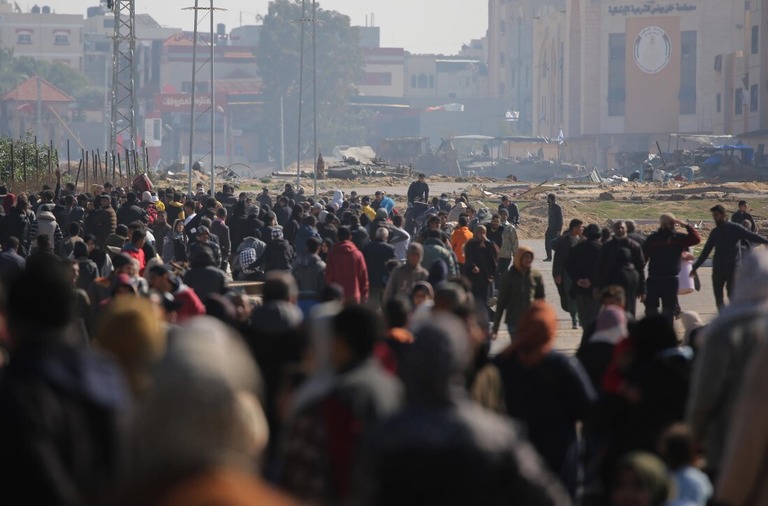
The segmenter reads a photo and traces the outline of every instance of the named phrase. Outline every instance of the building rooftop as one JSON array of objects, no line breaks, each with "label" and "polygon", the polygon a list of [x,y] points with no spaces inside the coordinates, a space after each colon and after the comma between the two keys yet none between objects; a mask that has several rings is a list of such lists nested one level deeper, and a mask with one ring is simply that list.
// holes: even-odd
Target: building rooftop
[{"label": "building rooftop", "polygon": [[75,99],[45,80],[36,76],[28,79],[4,96],[2,100],[8,100],[26,102],[33,102],[38,100],[38,79],[39,81],[39,96],[42,102],[57,102],[64,103],[75,102]]}]

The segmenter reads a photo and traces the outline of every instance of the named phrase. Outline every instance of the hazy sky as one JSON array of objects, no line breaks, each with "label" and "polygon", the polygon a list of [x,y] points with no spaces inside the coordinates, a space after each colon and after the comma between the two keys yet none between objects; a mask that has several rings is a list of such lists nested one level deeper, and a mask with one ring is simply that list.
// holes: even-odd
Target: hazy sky
[{"label": "hazy sky", "polygon": [[[336,10],[350,16],[353,24],[364,26],[367,14],[374,13],[376,26],[381,26],[382,46],[401,47],[416,53],[455,53],[461,48],[461,44],[484,35],[488,25],[487,0],[323,0],[318,3],[324,8]],[[136,13],[149,13],[162,25],[191,29],[193,17],[192,11],[181,11],[183,7],[194,5],[194,0],[136,0]],[[243,24],[252,24],[257,13],[263,15],[267,13],[268,0],[215,0],[215,7],[226,8],[227,12],[217,12],[216,21],[225,23],[229,29],[240,25],[241,14]],[[15,0],[25,11],[34,4],[49,5],[58,13],[85,13],[88,6],[97,5],[99,0]],[[199,0],[200,5],[207,5],[210,0]]]}]

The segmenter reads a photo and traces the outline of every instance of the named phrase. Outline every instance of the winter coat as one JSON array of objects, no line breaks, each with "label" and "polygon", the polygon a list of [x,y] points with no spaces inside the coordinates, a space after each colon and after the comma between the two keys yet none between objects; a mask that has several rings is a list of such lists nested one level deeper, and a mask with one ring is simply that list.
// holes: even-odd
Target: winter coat
[{"label": "winter coat", "polygon": [[115,211],[111,207],[95,209],[89,213],[86,222],[86,231],[96,237],[96,241],[101,249],[105,249],[107,237],[115,232],[117,224],[117,217]]},{"label": "winter coat", "polygon": [[[402,387],[397,379],[382,369],[374,359],[368,359],[337,375],[330,391],[297,414],[287,430],[286,441],[292,441],[284,450],[281,459],[283,466],[281,484],[288,491],[305,499],[311,498],[321,504],[345,504],[352,491],[354,484],[355,459],[362,433],[376,422],[396,413],[401,407],[403,400]],[[316,476],[315,480],[307,480],[306,476]]]},{"label": "winter coat", "polygon": [[702,345],[695,360],[687,409],[687,421],[695,440],[705,443],[710,468],[717,468],[723,460],[725,440],[734,429],[733,407],[746,384],[743,378],[750,361],[757,361],[768,336],[768,321],[765,316],[767,307],[765,302],[768,298],[768,259],[765,251],[758,250],[747,258],[737,276],[736,283],[737,288],[729,306],[723,309],[715,320],[702,330],[700,341]]},{"label": "winter coat", "polygon": [[167,204],[166,208],[167,218],[168,223],[172,224],[178,219],[184,219],[185,215],[183,208],[183,203],[172,201]]},{"label": "winter coat", "polygon": [[519,269],[523,255],[528,253],[533,254],[532,250],[522,245],[516,254],[513,267],[502,275],[497,304],[497,309],[494,317],[493,330],[497,331],[500,325],[502,317],[506,313],[506,323],[514,330],[521,315],[528,309],[534,300],[543,300],[545,297],[543,279],[541,273],[534,269],[524,272]]},{"label": "winter coat", "polygon": [[409,204],[417,200],[424,202],[428,202],[429,198],[429,185],[425,182],[421,182],[417,180],[412,182],[409,186],[407,193],[407,197]]},{"label": "winter coat", "polygon": [[387,283],[383,297],[383,301],[385,302],[398,295],[401,295],[410,298],[410,294],[414,284],[420,281],[426,281],[430,273],[419,264],[415,267],[412,266],[406,262],[406,263],[395,268],[390,275]]},{"label": "winter coat", "polygon": [[424,255],[421,264],[428,271],[437,260],[443,260],[448,268],[448,272],[449,276],[453,276],[458,275],[458,267],[456,264],[456,260],[452,252],[447,248],[445,246],[443,242],[436,238],[428,238],[424,243]]},{"label": "winter coat", "polygon": [[693,265],[693,270],[698,269],[709,256],[714,247],[715,251],[712,265],[714,270],[724,275],[729,275],[735,273],[741,261],[741,251],[739,247],[742,241],[747,241],[758,244],[768,244],[768,240],[748,230],[741,225],[730,222],[724,222],[712,230],[699,257]]},{"label": "winter coat", "polygon": [[644,242],[642,248],[645,259],[648,263],[648,277],[677,277],[680,271],[682,253],[688,251],[688,248],[700,243],[701,239],[698,231],[691,226],[686,225],[687,233],[678,233],[664,229],[660,229],[650,235]]},{"label": "winter coat", "polygon": [[[599,256],[602,245],[599,239],[585,241],[577,245],[571,250],[565,263],[565,271],[573,280],[571,296],[579,295],[590,296],[593,294],[594,277],[597,270]],[[589,279],[592,286],[585,288],[580,287],[575,283],[581,279]]]},{"label": "winter coat", "polygon": [[369,290],[369,283],[367,267],[363,256],[359,249],[349,240],[335,243],[328,256],[325,279],[327,284],[336,283],[343,288],[346,302],[358,303],[367,301]]},{"label": "winter coat", "polygon": [[383,289],[387,284],[387,279],[388,275],[386,265],[388,261],[394,259],[394,247],[387,243],[377,239],[372,242],[362,250],[368,272],[369,284],[370,288]]},{"label": "winter coat", "polygon": [[59,251],[63,236],[60,228],[52,212],[45,210],[41,210],[37,212],[37,217],[31,226],[30,233],[30,240],[33,244],[38,235],[48,235],[51,240],[51,244],[54,248],[54,251]]},{"label": "winter coat", "polygon": [[[730,423],[725,433],[715,435],[719,437],[727,436],[726,451],[722,458],[716,490],[717,504],[740,506],[768,504],[768,466],[765,459],[768,454],[768,406],[765,401],[765,393],[768,386],[768,369],[765,365],[768,358],[768,347],[764,341],[760,341],[753,349],[739,391],[739,396],[730,411]],[[763,337],[768,330],[765,318],[761,318],[761,322],[753,322],[757,328],[750,329],[750,333],[756,330]],[[730,396],[729,401],[735,400]],[[719,340],[719,336],[712,336]],[[720,376],[718,370],[715,375]]]},{"label": "winter coat", "polygon": [[295,235],[293,243],[297,255],[302,255],[306,253],[307,249],[307,241],[311,238],[315,238],[320,241],[322,240],[320,235],[315,228],[305,224],[302,224]]},{"label": "winter coat", "polygon": [[522,364],[514,353],[503,353],[495,358],[493,365],[498,369],[502,386],[501,394],[505,411],[508,415],[524,424],[531,442],[553,473],[559,475],[563,472],[567,454],[577,441],[576,423],[584,420],[596,396],[589,379],[577,360],[552,350],[538,364],[528,367]]},{"label": "winter coat", "polygon": [[140,221],[144,223],[148,223],[148,216],[146,211],[137,205],[126,202],[120,206],[117,212],[117,220],[118,224],[128,225],[136,221]]},{"label": "winter coat", "polygon": [[451,247],[460,265],[465,263],[464,245],[474,237],[468,227],[458,227],[453,233],[451,237]]},{"label": "winter coat", "polygon": [[198,297],[204,301],[214,294],[225,294],[227,291],[227,282],[225,273],[220,269],[214,266],[196,266],[188,270],[184,275],[183,279],[184,283],[194,290]]},{"label": "winter coat", "polygon": [[563,221],[564,221],[562,209],[560,205],[554,202],[549,204],[548,209],[548,217],[547,230],[559,233],[563,227]]},{"label": "winter coat", "polygon": [[[638,274],[639,279],[637,290],[638,294],[645,294],[645,278],[644,271],[645,261],[640,245],[627,237],[620,239],[614,237],[603,244],[598,258],[597,269],[595,275],[595,282],[596,288],[603,288],[611,284],[610,279],[613,273],[621,268],[621,261],[619,255],[619,251],[624,248],[629,250],[631,263]],[[627,299],[629,302],[629,294],[627,294]]]},{"label": "winter coat", "polygon": [[34,220],[34,216],[27,211],[22,211],[15,207],[2,219],[2,239],[5,240],[9,237],[16,237],[19,241],[20,245],[18,253],[22,256],[28,256],[30,251],[30,235],[32,224]]},{"label": "winter coat", "polygon": [[292,246],[284,238],[274,239],[266,246],[264,253],[259,259],[257,265],[264,266],[264,272],[268,272],[273,270],[290,271],[295,257]]},{"label": "winter coat", "polygon": [[3,500],[4,504],[39,504],[74,505],[91,503],[110,484],[123,477],[122,463],[126,455],[123,423],[128,415],[129,395],[121,372],[110,358],[86,348],[73,348],[63,344],[53,344],[49,340],[45,346],[29,344],[15,354],[12,362],[6,367],[0,389],[0,448],[0,471],[4,477]]},{"label": "winter coat", "polygon": [[299,296],[306,298],[315,298],[319,299],[324,289],[325,285],[324,279],[325,275],[326,265],[317,254],[309,254],[305,253],[297,256],[293,266],[293,274],[297,282],[299,290]]},{"label": "winter coat", "polygon": [[230,230],[224,221],[216,219],[212,222],[211,229],[211,233],[218,238],[218,243],[220,247],[220,253],[222,261],[221,266],[225,262],[227,262],[231,253],[231,243]]}]

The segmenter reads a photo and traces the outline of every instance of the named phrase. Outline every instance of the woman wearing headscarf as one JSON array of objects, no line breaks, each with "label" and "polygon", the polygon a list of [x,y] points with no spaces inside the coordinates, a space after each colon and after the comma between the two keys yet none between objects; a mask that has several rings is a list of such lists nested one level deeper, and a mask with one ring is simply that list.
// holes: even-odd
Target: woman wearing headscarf
[{"label": "woman wearing headscarf", "polygon": [[[535,301],[522,314],[518,322],[516,335],[511,345],[496,358],[493,363],[481,372],[477,379],[500,397],[488,405],[506,413],[526,426],[530,440],[552,472],[560,477],[566,484],[574,486],[577,463],[573,457],[577,444],[577,423],[584,420],[595,398],[595,393],[587,375],[577,360],[553,350],[558,325],[556,312],[552,306],[543,301]],[[475,397],[486,404],[487,397],[481,392],[474,391]],[[488,380],[489,376],[497,378],[496,384]],[[485,376],[485,380],[480,381],[480,375]]]},{"label": "woman wearing headscarf", "polygon": [[285,238],[289,243],[294,244],[294,240],[302,222],[303,208],[300,204],[295,204],[292,208],[291,214],[284,227],[283,233]]},{"label": "woman wearing headscarf", "polygon": [[167,233],[163,240],[162,255],[162,259],[164,263],[168,264],[172,262],[180,263],[184,263],[188,261],[187,246],[188,239],[184,231],[184,220],[178,219],[174,222],[171,232]]},{"label": "woman wearing headscarf", "polygon": [[514,342],[518,319],[531,305],[535,300],[544,300],[545,297],[543,279],[539,271],[531,268],[534,257],[533,251],[525,246],[520,246],[515,254],[513,267],[503,274],[501,282],[492,330],[492,336],[496,337],[502,317],[506,313],[506,322],[510,336]]},{"label": "woman wearing headscarf", "polygon": [[606,371],[611,363],[615,347],[617,343],[628,337],[626,312],[620,306],[608,305],[598,315],[597,320],[596,331],[589,340],[580,347],[576,355],[587,373],[595,389],[599,391]]}]

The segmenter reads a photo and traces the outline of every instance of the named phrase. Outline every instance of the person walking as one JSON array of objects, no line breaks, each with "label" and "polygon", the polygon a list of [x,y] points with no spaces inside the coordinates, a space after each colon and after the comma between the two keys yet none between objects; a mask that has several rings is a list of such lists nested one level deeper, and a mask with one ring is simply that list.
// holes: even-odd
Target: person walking
[{"label": "person walking", "polygon": [[487,307],[488,302],[494,294],[494,277],[497,269],[498,257],[495,245],[486,236],[486,226],[478,225],[475,229],[474,238],[466,243],[465,250],[465,262],[463,274],[470,280],[477,307]]},{"label": "person walking", "polygon": [[328,255],[325,277],[326,285],[336,283],[344,289],[344,297],[347,302],[357,304],[367,301],[369,292],[368,270],[363,255],[351,240],[351,233],[349,228],[343,226],[338,229],[338,242],[334,244]]},{"label": "person walking", "polygon": [[563,225],[563,214],[561,206],[556,201],[556,195],[552,193],[547,195],[548,213],[548,218],[547,229],[545,233],[545,245],[546,257],[543,261],[548,262],[552,261],[552,242],[560,236]]},{"label": "person walking", "polygon": [[369,285],[369,296],[368,301],[372,309],[376,311],[380,310],[383,302],[388,299],[384,296],[387,285],[387,263],[391,260],[395,258],[394,247],[387,242],[389,235],[388,229],[382,227],[377,229],[375,233],[374,240],[365,247],[362,251],[365,261],[368,273]]},{"label": "person walking", "polygon": [[512,222],[508,221],[509,212],[505,209],[500,209],[499,214],[501,225],[503,227],[502,236],[502,243],[499,250],[499,259],[496,282],[497,290],[500,286],[502,277],[510,268],[514,256],[519,246],[516,227]]},{"label": "person walking", "polygon": [[429,187],[426,181],[426,174],[420,173],[417,180],[411,183],[407,192],[407,200],[409,205],[411,205],[417,201],[428,203],[429,193]]},{"label": "person walking", "polygon": [[747,201],[741,199],[738,203],[738,210],[735,212],[733,214],[730,221],[737,224],[744,224],[745,221],[749,222],[749,230],[756,233],[758,229],[754,219],[747,209],[748,209]]},{"label": "person walking", "polygon": [[554,254],[553,268],[552,273],[561,301],[561,307],[570,314],[572,322],[572,329],[579,329],[578,318],[578,307],[574,296],[571,289],[573,284],[573,280],[568,273],[565,267],[569,256],[573,249],[579,244],[584,241],[583,233],[584,229],[583,222],[578,219],[574,219],[570,222],[568,231],[557,239],[553,244]]},{"label": "person walking", "polygon": [[506,322],[512,342],[514,342],[518,321],[521,316],[531,305],[536,300],[544,300],[545,293],[542,274],[537,270],[531,268],[535,253],[526,246],[520,246],[516,253],[513,266],[502,278],[502,283],[499,292],[492,330],[493,340],[497,337],[498,331],[502,318],[506,313]]},{"label": "person walking", "polygon": [[[661,214],[660,219],[660,228],[646,239],[642,247],[644,255],[648,263],[648,275],[646,283],[645,315],[659,314],[659,302],[661,302],[662,313],[671,319],[679,309],[678,302],[679,276],[681,265],[681,255],[691,247],[700,243],[701,238],[697,230],[690,225],[678,220],[671,214]],[[675,226],[685,227],[687,233],[675,232]]]},{"label": "person walking", "polygon": [[741,261],[741,241],[747,241],[760,244],[768,244],[768,239],[748,230],[740,224],[727,221],[725,208],[718,204],[710,209],[716,227],[710,234],[698,259],[694,262],[691,273],[692,278],[696,273],[697,269],[706,261],[713,249],[715,249],[712,267],[712,276],[714,296],[718,310],[722,310],[724,303],[723,291],[726,290],[730,301],[733,291],[734,278]]},{"label": "person walking", "polygon": [[634,316],[636,305],[636,297],[644,300],[645,292],[645,281],[644,270],[645,262],[641,246],[627,236],[625,221],[620,220],[613,223],[614,236],[603,244],[597,264],[597,270],[595,276],[595,282],[596,288],[600,289],[616,283],[611,282],[619,280],[631,281],[632,275],[626,272],[627,268],[626,254],[622,250],[626,249],[629,253],[629,262],[637,273],[637,285],[633,295],[630,294],[630,283],[620,284],[625,290],[627,297],[627,311]]},{"label": "person walking", "polygon": [[584,240],[574,247],[565,262],[565,271],[572,281],[571,292],[575,295],[579,322],[582,328],[587,328],[594,323],[600,308],[600,303],[594,295],[594,276],[597,269],[597,264],[602,246],[600,228],[595,224],[589,224],[584,231]]},{"label": "person walking", "polygon": [[410,296],[413,288],[416,283],[427,280],[429,273],[421,264],[423,255],[423,246],[418,243],[414,243],[409,246],[405,263],[395,268],[390,275],[382,298],[383,305],[398,295],[407,297]]},{"label": "person walking", "polygon": [[460,214],[458,221],[458,227],[456,228],[451,236],[451,247],[457,259],[460,268],[463,268],[465,261],[464,245],[474,237],[468,226],[469,219],[467,214]]}]

